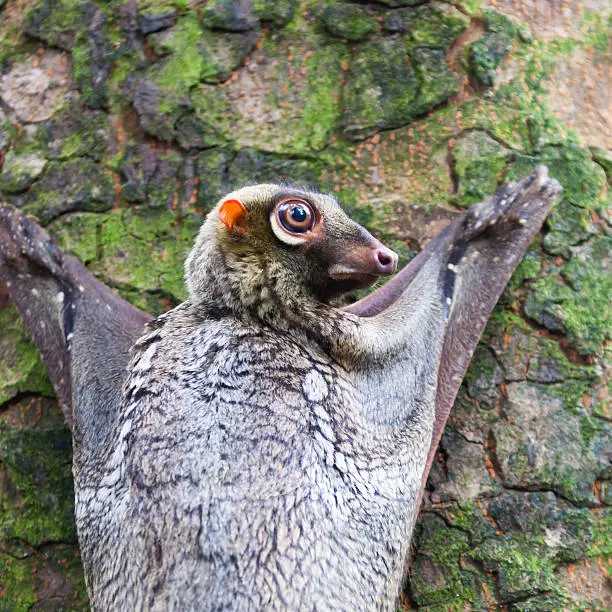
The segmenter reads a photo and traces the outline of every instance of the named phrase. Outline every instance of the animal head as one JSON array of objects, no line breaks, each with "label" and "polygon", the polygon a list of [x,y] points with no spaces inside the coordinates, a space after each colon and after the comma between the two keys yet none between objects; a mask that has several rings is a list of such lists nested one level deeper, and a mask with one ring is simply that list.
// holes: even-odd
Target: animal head
[{"label": "animal head", "polygon": [[192,300],[201,301],[208,298],[213,285],[225,284],[238,301],[247,306],[266,299],[277,300],[285,304],[300,303],[309,298],[326,304],[348,292],[369,286],[381,276],[394,273],[397,266],[397,255],[377,240],[364,228],[348,217],[332,196],[295,188],[269,184],[262,184],[243,188],[229,194],[219,202],[207,217],[186,266],[188,283]]}]

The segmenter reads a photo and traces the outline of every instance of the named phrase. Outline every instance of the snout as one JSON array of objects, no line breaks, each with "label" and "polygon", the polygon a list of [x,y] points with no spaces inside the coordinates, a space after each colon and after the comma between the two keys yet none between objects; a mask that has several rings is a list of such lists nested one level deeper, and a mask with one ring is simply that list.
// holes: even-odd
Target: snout
[{"label": "snout", "polygon": [[337,261],[332,264],[329,269],[329,276],[337,281],[350,281],[352,288],[364,288],[375,282],[378,277],[392,275],[397,270],[398,257],[396,253],[383,245],[377,240],[373,238],[365,244],[349,245],[342,253],[337,255]]},{"label": "snout", "polygon": [[393,251],[381,244],[380,246],[372,250],[371,253],[372,264],[377,275],[386,276],[394,274],[397,268],[398,260],[398,255]]}]

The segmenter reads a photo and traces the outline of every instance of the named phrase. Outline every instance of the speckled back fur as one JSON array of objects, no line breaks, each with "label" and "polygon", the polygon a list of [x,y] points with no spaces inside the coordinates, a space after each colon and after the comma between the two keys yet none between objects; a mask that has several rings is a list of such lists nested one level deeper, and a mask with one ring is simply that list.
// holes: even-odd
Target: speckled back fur
[{"label": "speckled back fur", "polygon": [[135,349],[114,448],[109,449],[103,470],[95,469],[77,484],[77,521],[90,590],[95,594],[94,608],[176,610],[318,609],[359,610],[392,607],[402,569],[412,520],[411,511],[419,485],[419,466],[425,460],[428,430],[416,438],[395,439],[391,431],[381,439],[374,436],[353,377],[320,348],[299,335],[292,337],[254,322],[202,319],[195,306],[187,303],[157,320],[156,328],[141,339]]}]

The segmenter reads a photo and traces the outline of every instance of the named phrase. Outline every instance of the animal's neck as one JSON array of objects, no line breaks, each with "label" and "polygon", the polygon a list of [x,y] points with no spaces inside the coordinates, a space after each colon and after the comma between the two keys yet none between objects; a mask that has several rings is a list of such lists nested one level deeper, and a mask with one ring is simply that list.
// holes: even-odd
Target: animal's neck
[{"label": "animal's neck", "polygon": [[346,316],[336,308],[318,300],[299,282],[286,277],[273,261],[257,254],[226,252],[220,249],[212,241],[205,245],[199,258],[197,287],[190,283],[192,302],[198,304],[205,314],[216,318],[220,316],[233,316],[237,318],[255,320],[279,331],[301,333],[314,338],[324,345],[328,344],[328,337],[338,332],[338,323]]}]

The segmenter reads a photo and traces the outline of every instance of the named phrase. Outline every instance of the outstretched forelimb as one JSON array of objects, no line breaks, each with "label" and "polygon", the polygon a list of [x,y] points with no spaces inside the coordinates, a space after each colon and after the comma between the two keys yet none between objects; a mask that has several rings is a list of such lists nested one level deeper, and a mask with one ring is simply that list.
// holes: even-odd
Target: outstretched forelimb
[{"label": "outstretched forelimb", "polygon": [[92,453],[103,440],[114,418],[120,399],[130,347],[143,331],[143,325],[152,318],[135,308],[93,277],[79,261],[58,249],[45,230],[11,206],[0,204],[0,280],[23,317],[41,354],[68,425],[72,428],[75,441],[75,452]]},{"label": "outstretched forelimb", "polygon": [[449,309],[449,317],[443,337],[437,378],[433,435],[421,487],[421,495],[445,424],[467,367],[490,314],[510,277],[562,190],[558,181],[548,178],[546,167],[538,167],[534,173],[520,182],[506,184],[494,195],[475,205],[453,222],[437,237],[398,275],[375,293],[351,306],[348,310],[363,317],[381,317],[398,301],[411,293],[411,286],[422,270],[434,260],[440,262],[441,281],[439,298]]}]

